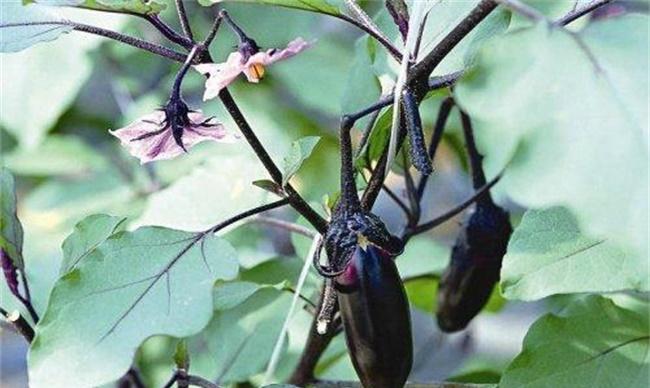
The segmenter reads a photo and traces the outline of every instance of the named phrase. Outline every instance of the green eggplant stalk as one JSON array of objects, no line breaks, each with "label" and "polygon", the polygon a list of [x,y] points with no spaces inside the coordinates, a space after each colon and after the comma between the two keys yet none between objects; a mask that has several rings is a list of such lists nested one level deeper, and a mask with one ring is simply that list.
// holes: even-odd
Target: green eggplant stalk
[{"label": "green eggplant stalk", "polygon": [[347,344],[354,367],[364,388],[400,388],[404,386],[412,366],[412,342],[409,306],[405,291],[394,261],[394,256],[375,245],[369,244],[364,247],[358,245],[343,273],[335,278],[335,283]]},{"label": "green eggplant stalk", "polygon": [[439,284],[438,295],[437,321],[440,329],[446,332],[453,332],[461,330],[479,313],[486,304],[499,277],[503,257],[506,252],[508,242],[512,229],[507,212],[488,199],[479,201],[474,211],[466,221],[454,245],[450,264],[442,276]]}]

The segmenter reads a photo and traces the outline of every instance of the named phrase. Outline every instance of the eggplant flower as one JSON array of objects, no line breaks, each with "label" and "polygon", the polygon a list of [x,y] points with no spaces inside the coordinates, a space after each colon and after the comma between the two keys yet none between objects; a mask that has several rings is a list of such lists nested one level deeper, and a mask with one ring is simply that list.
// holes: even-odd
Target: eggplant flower
[{"label": "eggplant flower", "polygon": [[291,57],[310,47],[311,43],[306,42],[303,38],[296,38],[288,44],[286,48],[280,50],[275,48],[264,51],[260,51],[255,42],[249,39],[240,44],[239,49],[228,56],[226,62],[217,64],[213,63],[201,64],[194,66],[197,71],[209,77],[206,82],[206,89],[204,95],[204,100],[215,98],[222,89],[226,87],[235,80],[240,73],[244,73],[249,82],[257,83],[264,77],[265,71],[265,67],[271,64]]},{"label": "eggplant flower", "polygon": [[130,154],[140,159],[141,165],[156,160],[171,159],[181,154],[200,142],[211,141],[231,143],[237,138],[227,133],[223,125],[215,121],[215,117],[205,117],[201,111],[190,111],[185,103],[180,99],[173,99],[165,107],[142,117],[126,127],[109,132],[120,140],[122,145],[128,150]]}]

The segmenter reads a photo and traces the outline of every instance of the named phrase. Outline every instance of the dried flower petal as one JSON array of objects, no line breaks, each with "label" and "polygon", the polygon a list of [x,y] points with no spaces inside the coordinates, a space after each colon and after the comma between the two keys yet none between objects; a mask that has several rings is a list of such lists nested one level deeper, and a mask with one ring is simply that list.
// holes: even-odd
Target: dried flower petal
[{"label": "dried flower petal", "polygon": [[204,96],[204,100],[215,98],[221,90],[233,82],[240,73],[244,73],[249,82],[257,83],[264,75],[266,66],[281,60],[289,58],[297,54],[312,45],[301,38],[297,38],[290,42],[286,48],[280,50],[276,49],[270,49],[265,51],[261,51],[249,56],[247,60],[239,50],[228,55],[226,62],[217,64],[209,63],[196,65],[195,69],[201,73],[210,76],[206,82],[206,88]]},{"label": "dried flower petal", "polygon": [[[175,141],[169,121],[164,110],[159,110],[142,117],[133,123],[123,128],[109,132],[120,140],[122,145],[134,156],[140,159],[142,164],[157,160],[171,159],[185,152]],[[222,124],[217,122],[212,118],[205,117],[200,111],[188,112],[189,124],[183,127],[182,142],[183,146],[188,149],[203,141],[232,142],[236,139],[233,135],[228,134]]]}]

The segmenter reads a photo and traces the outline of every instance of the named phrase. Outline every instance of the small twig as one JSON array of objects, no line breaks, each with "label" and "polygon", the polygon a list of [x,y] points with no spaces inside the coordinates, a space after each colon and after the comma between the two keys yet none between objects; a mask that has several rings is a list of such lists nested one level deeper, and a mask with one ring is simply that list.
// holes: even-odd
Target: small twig
[{"label": "small twig", "polygon": [[546,17],[536,9],[518,0],[495,0],[495,1],[512,10],[535,22],[538,22],[546,20]]},{"label": "small twig", "polygon": [[170,388],[173,386],[177,379],[177,373],[175,372],[168,381],[164,384],[162,388]]},{"label": "small twig", "polygon": [[43,25],[59,25],[72,27],[75,31],[79,31],[109,38],[120,42],[173,60],[181,62],[185,61],[186,55],[156,44],[110,30],[71,21],[49,21],[47,22],[10,23],[0,25],[1,28],[28,26]]},{"label": "small twig", "polygon": [[277,201],[267,204],[259,206],[243,212],[232,217],[217,224],[201,233],[206,234],[215,233],[222,229],[235,223],[248,217],[289,204],[288,198],[284,198]]},{"label": "small twig", "polygon": [[185,8],[182,0],[175,0],[175,3],[181,27],[185,35],[189,40],[193,42],[194,40],[193,34],[190,26]]},{"label": "small twig", "polygon": [[483,157],[478,151],[473,133],[473,130],[470,117],[463,111],[459,110],[467,150],[474,189],[477,190],[486,184],[486,178],[482,166],[482,161]]},{"label": "small twig", "polygon": [[317,234],[317,233],[308,228],[301,225],[283,220],[276,218],[264,216],[259,216],[251,218],[249,222],[263,224],[283,229],[293,233],[299,234],[309,238],[314,238]]},{"label": "small twig", "polygon": [[472,196],[460,204],[441,215],[430,221],[412,228],[405,229],[403,236],[403,240],[408,240],[413,236],[422,233],[431,229],[447,221],[467,208],[488,191],[501,179],[502,172],[474,193]]},{"label": "small twig", "polygon": [[26,339],[28,343],[31,343],[34,337],[34,331],[32,327],[18,311],[11,313],[4,309],[0,307],[0,312],[7,322],[13,326],[16,330],[19,333]]},{"label": "small twig", "polygon": [[209,32],[206,36],[201,45],[207,49],[214,39],[220,27],[221,23],[223,19],[223,12],[221,12],[215,19]]},{"label": "small twig", "polygon": [[296,293],[298,297],[300,299],[312,308],[314,309],[318,306],[317,305],[307,297],[304,295],[300,293],[297,294],[297,291],[293,287],[287,286],[285,286],[282,290],[287,291],[295,295]]},{"label": "small twig", "polygon": [[194,44],[191,40],[181,35],[174,30],[165,23],[156,15],[140,15],[151,24],[164,36],[169,40],[187,49],[191,49]]},{"label": "small twig", "polygon": [[589,13],[595,10],[600,7],[606,5],[614,0],[594,0],[571,11],[562,17],[557,20],[554,24],[564,26]]},{"label": "small twig", "polygon": [[22,284],[25,295],[24,297],[20,296],[18,298],[27,310],[29,313],[34,323],[36,323],[39,321],[39,317],[32,303],[30,291],[26,276],[24,270],[20,270]]},{"label": "small twig", "polygon": [[392,191],[389,187],[384,184],[382,188],[386,193],[398,206],[403,212],[407,218],[407,219],[411,219],[412,215],[410,210],[406,204],[401,200],[397,194]]},{"label": "small twig", "polygon": [[187,382],[191,385],[206,388],[220,388],[222,387],[209,381],[208,380],[198,376],[192,375],[188,375],[187,378]]}]

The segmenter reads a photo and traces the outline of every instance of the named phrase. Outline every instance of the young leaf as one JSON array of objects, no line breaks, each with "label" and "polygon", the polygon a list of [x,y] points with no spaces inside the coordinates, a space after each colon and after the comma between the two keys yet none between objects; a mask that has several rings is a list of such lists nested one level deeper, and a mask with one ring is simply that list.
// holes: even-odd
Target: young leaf
[{"label": "young leaf", "polygon": [[37,328],[38,333],[31,347],[29,357],[29,371],[30,387],[97,386],[117,379],[127,371],[137,348],[146,338],[159,334],[184,337],[197,333],[209,322],[213,311],[213,285],[217,279],[230,279],[237,275],[238,267],[233,248],[225,241],[212,235],[202,235],[155,227],[145,227],[134,231],[117,233],[89,253],[74,269],[59,280],[52,291],[47,309]]},{"label": "young leaf", "polygon": [[510,299],[533,300],[560,293],[601,292],[611,292],[625,290],[650,291],[650,281],[647,275],[649,270],[647,258],[640,257],[622,249],[609,239],[598,239],[585,236],[580,230],[576,220],[567,209],[559,207],[545,210],[531,210],[526,213],[513,235],[504,258],[501,274],[501,286],[504,296]]},{"label": "young leaf", "polygon": [[304,137],[292,143],[292,147],[290,153],[283,160],[283,178],[282,187],[286,186],[292,176],[298,171],[305,160],[310,156],[318,142],[320,141],[320,137],[316,136],[307,136],[309,137]]},{"label": "young leaf", "polygon": [[23,228],[17,216],[17,209],[14,177],[12,175],[9,170],[4,167],[0,169],[0,203],[2,210],[0,217],[0,248],[6,252],[16,268],[22,271],[24,270],[24,262],[22,254],[23,242]]},{"label": "young leaf", "polygon": [[252,182],[253,185],[258,187],[264,190],[274,194],[282,197],[285,196],[284,191],[280,185],[271,180],[265,179],[260,179],[262,180],[257,180]]},{"label": "young leaf", "polygon": [[[341,14],[339,7],[335,5],[337,1],[331,0],[256,0],[235,0],[240,3],[251,3],[260,4],[290,8],[325,14],[336,16]],[[229,1],[227,0],[199,0],[200,5],[210,6],[216,3],[221,3]]]},{"label": "young leaf", "polygon": [[518,387],[562,387],[585,388],[626,387],[646,387],[649,378],[650,364],[647,351],[650,344],[650,335],[648,318],[650,314],[647,304],[644,312],[640,313],[624,309],[614,304],[611,300],[598,296],[590,296],[582,300],[576,301],[561,315],[546,315],[533,324],[524,340],[522,352],[516,357],[503,374],[499,387],[505,388]]},{"label": "young leaf", "polygon": [[89,254],[96,248],[111,236],[122,229],[124,222],[127,218],[115,217],[102,214],[90,215],[75,225],[73,233],[65,239],[62,245],[63,257],[59,274],[64,275],[72,270]]},{"label": "young leaf", "polygon": [[517,31],[495,39],[478,56],[477,65],[454,90],[457,101],[477,123],[476,137],[489,175],[494,175],[509,163],[506,173],[496,190],[503,190],[517,202],[527,207],[537,208],[564,205],[575,215],[579,225],[587,233],[632,249],[633,255],[648,258],[648,212],[648,17],[640,15],[629,15],[591,23],[581,33],[571,33],[563,29],[542,25]]},{"label": "young leaf", "polygon": [[47,7],[36,4],[32,4],[24,6],[20,0],[5,0],[0,3],[0,52],[16,52],[24,49],[39,42],[54,40],[63,33],[71,31],[72,27],[67,25],[39,24],[32,23],[60,22],[64,21]]}]

